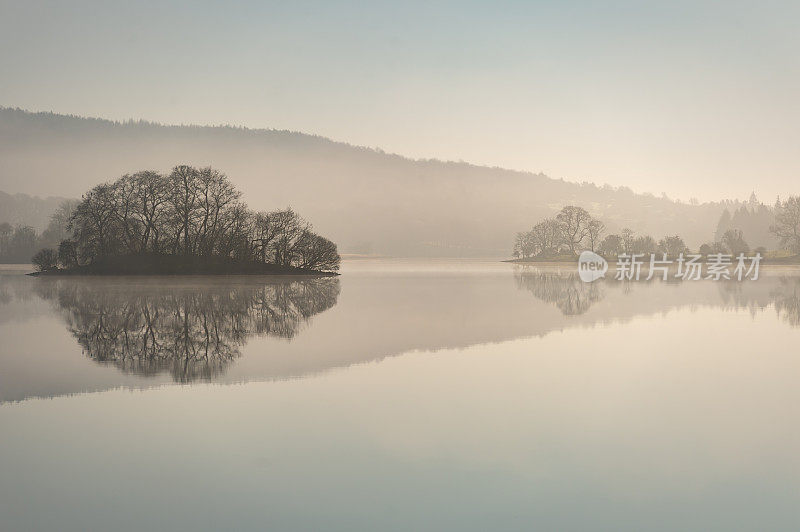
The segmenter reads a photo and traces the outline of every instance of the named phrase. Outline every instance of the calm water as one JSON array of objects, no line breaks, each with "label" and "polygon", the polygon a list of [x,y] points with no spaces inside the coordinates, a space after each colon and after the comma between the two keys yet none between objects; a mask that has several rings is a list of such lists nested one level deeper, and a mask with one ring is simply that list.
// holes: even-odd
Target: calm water
[{"label": "calm water", "polygon": [[800,519],[800,273],[790,268],[763,270],[760,281],[740,283],[580,282],[569,268],[527,268],[487,261],[358,261],[346,263],[339,279],[280,281],[268,278],[34,279],[6,267],[0,275],[0,530],[799,530]]}]

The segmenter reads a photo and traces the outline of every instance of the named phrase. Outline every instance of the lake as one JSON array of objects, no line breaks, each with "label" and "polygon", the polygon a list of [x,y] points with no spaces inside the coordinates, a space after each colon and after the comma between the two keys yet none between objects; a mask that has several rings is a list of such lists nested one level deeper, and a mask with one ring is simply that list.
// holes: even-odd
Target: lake
[{"label": "lake", "polygon": [[608,279],[583,284],[572,266],[519,266],[491,260],[345,260],[340,278],[287,280],[265,277],[103,278],[31,278],[11,266],[0,270],[0,524],[2,530],[572,530],[800,530],[800,270],[790,267],[763,267],[758,281],[625,282]]}]

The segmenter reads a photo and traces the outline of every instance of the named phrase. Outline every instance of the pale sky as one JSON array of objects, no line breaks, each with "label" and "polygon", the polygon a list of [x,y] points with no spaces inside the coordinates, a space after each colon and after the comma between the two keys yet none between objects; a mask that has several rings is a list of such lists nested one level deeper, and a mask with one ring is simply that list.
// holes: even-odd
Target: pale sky
[{"label": "pale sky", "polygon": [[414,157],[431,157],[547,173],[552,177],[628,186],[636,190],[685,199],[746,198],[753,189],[765,201],[800,192],[800,39],[798,2],[672,1],[667,2],[565,1],[539,2],[149,2],[0,0],[0,105],[116,119],[140,118],[167,123],[224,124],[295,130]]}]

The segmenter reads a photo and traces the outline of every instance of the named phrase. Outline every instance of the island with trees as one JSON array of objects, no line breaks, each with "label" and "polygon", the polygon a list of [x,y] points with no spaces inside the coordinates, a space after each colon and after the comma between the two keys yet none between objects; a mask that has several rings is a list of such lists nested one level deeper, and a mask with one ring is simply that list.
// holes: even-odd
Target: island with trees
[{"label": "island with trees", "polygon": [[252,212],[241,199],[241,194],[224,174],[210,167],[202,168],[180,165],[167,174],[148,170],[126,175],[113,182],[98,185],[85,194],[69,214],[66,227],[67,237],[56,246],[42,249],[31,260],[41,274],[284,274],[335,275],[341,263],[336,244],[312,231],[311,225],[291,209],[268,212]]},{"label": "island with trees", "polygon": [[[563,208],[555,217],[546,219],[534,225],[530,231],[517,233],[513,248],[513,262],[554,262],[575,261],[582,250],[590,250],[611,261],[623,254],[662,254],[672,258],[692,252],[679,235],[666,236],[658,240],[648,235],[638,235],[630,228],[623,228],[617,233],[607,234],[606,225],[581,207],[569,205]],[[766,229],[775,239],[776,249],[768,249],[763,246],[751,248],[742,229],[737,227],[736,221],[726,210],[716,230],[714,241],[700,245],[696,252],[704,256],[719,254],[759,253],[770,263],[800,263],[800,196],[793,196],[784,201],[778,200],[773,208],[765,208],[759,204],[757,209],[737,211],[736,217],[740,220],[757,217],[769,220]]]}]

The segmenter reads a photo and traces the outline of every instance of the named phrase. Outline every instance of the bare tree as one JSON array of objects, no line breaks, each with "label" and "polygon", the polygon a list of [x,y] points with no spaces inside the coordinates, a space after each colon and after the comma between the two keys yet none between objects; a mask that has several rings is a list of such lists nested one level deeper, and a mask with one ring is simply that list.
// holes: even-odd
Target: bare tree
[{"label": "bare tree", "polygon": [[587,226],[587,237],[590,248],[590,250],[594,252],[596,248],[600,243],[602,235],[605,231],[605,224],[599,220],[591,219]]},{"label": "bare tree", "polygon": [[86,262],[98,257],[106,256],[115,250],[116,238],[116,231],[113,223],[117,217],[114,199],[114,187],[109,184],[103,184],[95,187],[86,194],[71,216],[69,225],[78,249],[79,260]]},{"label": "bare tree", "polygon": [[197,214],[195,208],[199,201],[198,178],[199,173],[197,169],[185,165],[175,166],[169,177],[170,193],[169,201],[174,218],[175,227],[173,247],[175,251],[182,250],[185,255],[189,255],[192,251],[190,234]]},{"label": "bare tree", "polygon": [[562,225],[562,232],[565,244],[574,255],[588,234],[588,229],[591,217],[585,209],[575,206],[565,206],[555,218]]},{"label": "bare tree", "polygon": [[272,245],[274,263],[283,266],[289,266],[295,258],[297,241],[309,230],[309,224],[291,209],[276,212],[271,215],[274,222],[277,226],[278,234]]},{"label": "bare tree", "polygon": [[269,258],[272,243],[277,237],[279,233],[279,226],[274,219],[272,213],[263,212],[259,212],[254,215],[252,239],[251,244],[255,255],[259,257],[261,261],[266,262]]},{"label": "bare tree", "polygon": [[620,233],[624,253],[629,254],[633,252],[633,245],[635,238],[635,233],[631,229],[627,228],[623,228]]},{"label": "bare tree", "polygon": [[161,245],[162,231],[168,221],[170,211],[166,208],[169,197],[169,184],[166,177],[156,172],[144,171],[133,174],[130,178],[136,200],[133,216],[138,220],[142,227],[141,238],[139,248],[143,251],[150,251],[158,253]]},{"label": "bare tree", "polygon": [[513,250],[513,255],[518,258],[526,259],[536,254],[537,250],[532,231],[528,232],[523,232],[517,233]]},{"label": "bare tree", "polygon": [[206,256],[213,254],[216,243],[225,232],[225,227],[224,211],[240,199],[241,193],[235,189],[224,174],[209,167],[200,169],[197,173],[197,185],[198,207],[196,235],[196,251],[199,255]]},{"label": "bare tree", "polygon": [[296,265],[303,268],[326,270],[338,270],[340,262],[340,258],[336,246],[333,242],[310,231],[306,231],[299,239],[296,246],[298,260]]},{"label": "bare tree", "polygon": [[552,255],[559,252],[563,238],[562,225],[554,219],[547,219],[534,226],[527,236],[527,244],[532,255]]}]

